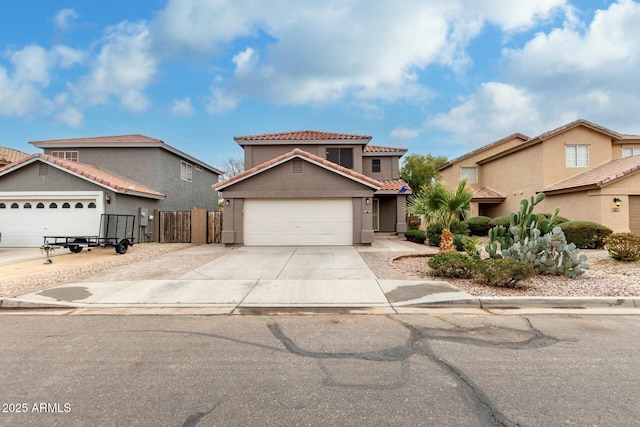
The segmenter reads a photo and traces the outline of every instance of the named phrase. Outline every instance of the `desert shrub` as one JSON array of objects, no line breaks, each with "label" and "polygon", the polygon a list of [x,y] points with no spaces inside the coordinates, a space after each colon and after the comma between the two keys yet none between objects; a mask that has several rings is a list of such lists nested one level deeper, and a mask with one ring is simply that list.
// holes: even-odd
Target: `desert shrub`
[{"label": "desert shrub", "polygon": [[[568,218],[560,216],[561,215],[556,215],[553,225],[556,225],[570,221]],[[551,218],[552,214],[550,213],[540,213],[539,215],[538,213],[539,219],[540,221],[544,219],[548,219]]]},{"label": "desert shrub", "polygon": [[502,216],[496,217],[490,220],[489,224],[490,228],[501,225],[505,227],[509,227],[510,223],[510,215],[506,215]]},{"label": "desert shrub", "polygon": [[462,251],[466,251],[467,244],[472,241],[471,237],[470,237],[466,235],[458,234],[454,234],[454,244],[456,248],[456,250],[462,252]]},{"label": "desert shrub", "polygon": [[409,230],[404,233],[405,238],[409,241],[422,244],[424,243],[426,239],[426,233],[420,230]]},{"label": "desert shrub", "polygon": [[[435,246],[439,247],[440,245],[441,236],[443,229],[442,225],[438,223],[431,223],[427,228],[426,235],[428,242],[429,246]],[[458,234],[468,236],[469,234],[469,228],[467,224],[463,222],[458,221],[454,221],[451,226],[450,230],[454,235]]]},{"label": "desert shrub", "polygon": [[482,242],[475,236],[473,236],[468,238],[464,244],[464,250],[468,255],[477,259],[480,259],[480,254],[482,250]]},{"label": "desert shrub", "polygon": [[476,260],[466,254],[454,252],[442,252],[429,259],[428,266],[433,269],[436,275],[439,276],[453,278],[470,278],[474,276]]},{"label": "desert shrub", "polygon": [[612,230],[605,226],[594,222],[584,221],[569,221],[558,225],[563,231],[568,243],[574,243],[578,248],[585,249],[600,249],[604,248],[604,241],[606,237],[612,234]]},{"label": "desert shrub", "polygon": [[530,264],[511,259],[494,259],[488,258],[477,262],[475,270],[474,281],[487,286],[513,288],[517,287],[520,281],[533,277],[535,273],[533,266]]},{"label": "desert shrub", "polygon": [[485,216],[476,216],[463,221],[469,227],[470,235],[475,236],[484,236],[488,235],[488,232],[491,227],[489,224],[492,218]]},{"label": "desert shrub", "polygon": [[605,246],[611,257],[617,260],[626,261],[635,261],[640,260],[640,236],[629,233],[614,233],[605,238]]}]

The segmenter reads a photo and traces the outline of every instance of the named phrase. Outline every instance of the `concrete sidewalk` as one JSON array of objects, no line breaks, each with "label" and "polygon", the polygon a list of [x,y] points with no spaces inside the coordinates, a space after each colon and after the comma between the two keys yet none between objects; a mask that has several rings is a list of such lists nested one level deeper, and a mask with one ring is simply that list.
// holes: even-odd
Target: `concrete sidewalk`
[{"label": "concrete sidewalk", "polygon": [[[445,282],[439,281],[394,279],[392,274],[381,274],[388,265],[368,265],[363,258],[364,253],[410,253],[416,250],[392,240],[384,240],[371,247],[240,247],[179,277],[155,280],[99,281],[71,283],[19,296],[0,300],[0,308],[26,308],[65,307],[69,308],[194,307],[208,308],[210,313],[240,313],[260,309],[298,309],[302,308],[331,309],[357,309],[371,313],[392,313],[428,307],[447,307],[494,309],[520,307],[574,308],[605,307],[640,308],[640,298],[621,298],[475,297]],[[386,264],[387,256],[367,257],[370,264]],[[379,272],[375,275],[372,268]]]}]

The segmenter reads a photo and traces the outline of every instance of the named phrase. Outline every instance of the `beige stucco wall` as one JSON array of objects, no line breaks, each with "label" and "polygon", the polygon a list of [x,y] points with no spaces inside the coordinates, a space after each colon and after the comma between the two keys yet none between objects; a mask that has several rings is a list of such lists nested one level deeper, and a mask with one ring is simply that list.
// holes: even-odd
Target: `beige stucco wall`
[{"label": "beige stucco wall", "polygon": [[[582,126],[578,126],[560,134],[552,137],[542,142],[543,149],[542,174],[544,177],[543,186],[547,186],[578,174],[597,166],[603,164],[612,160],[612,145],[610,137],[601,133]],[[589,167],[566,167],[566,145],[589,145]]]},{"label": "beige stucco wall", "polygon": [[449,187],[455,187],[460,179],[461,177],[461,167],[478,167],[478,183],[476,184],[469,183],[470,186],[474,188],[478,188],[484,185],[482,180],[483,166],[478,165],[477,162],[523,143],[521,138],[514,137],[499,144],[490,147],[480,152],[454,163],[440,172],[442,179],[446,182]]}]

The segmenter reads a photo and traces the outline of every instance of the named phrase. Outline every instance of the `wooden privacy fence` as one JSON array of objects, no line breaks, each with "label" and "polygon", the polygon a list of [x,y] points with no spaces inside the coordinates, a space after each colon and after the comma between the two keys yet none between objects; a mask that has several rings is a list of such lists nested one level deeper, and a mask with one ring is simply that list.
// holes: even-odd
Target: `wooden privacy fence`
[{"label": "wooden privacy fence", "polygon": [[155,217],[157,218],[155,240],[161,243],[191,243],[195,244],[216,243],[221,243],[222,223],[222,212],[208,212],[204,209],[195,209],[191,211],[155,211]]}]

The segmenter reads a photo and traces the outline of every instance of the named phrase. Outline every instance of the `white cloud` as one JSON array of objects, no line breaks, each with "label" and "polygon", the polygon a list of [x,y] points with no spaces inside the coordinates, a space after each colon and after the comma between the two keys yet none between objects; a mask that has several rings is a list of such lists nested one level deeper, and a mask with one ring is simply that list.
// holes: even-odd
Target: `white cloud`
[{"label": "white cloud", "polygon": [[73,128],[78,128],[82,125],[84,117],[83,113],[77,109],[73,107],[66,107],[64,110],[54,115],[55,120],[59,122],[67,125]]},{"label": "white cloud", "polygon": [[468,7],[474,10],[488,21],[498,26],[503,30],[508,32],[513,31],[522,31],[532,28],[541,22],[550,19],[555,13],[562,13],[565,15],[571,15],[573,9],[567,2],[567,0],[546,0],[524,1],[502,0],[475,0],[468,3]]},{"label": "white cloud", "polygon": [[392,130],[390,134],[391,138],[396,139],[411,139],[416,137],[421,134],[419,129],[412,129],[404,127],[399,127]]},{"label": "white cloud", "polygon": [[212,86],[210,90],[210,96],[206,98],[206,111],[211,114],[218,114],[226,112],[235,109],[240,99],[233,95],[227,93],[222,89],[218,87]]},{"label": "white cloud", "polygon": [[112,96],[119,99],[122,106],[131,111],[143,111],[150,105],[150,101],[144,96],[143,92],[152,81],[157,71],[157,61],[150,49],[151,45],[150,35],[147,26],[144,22],[134,23],[124,21],[117,25],[107,28],[101,50],[93,62],[91,72],[82,78],[79,84],[74,91],[79,100],[90,105],[107,103]]},{"label": "white cloud", "polygon": [[506,84],[492,82],[482,84],[475,94],[466,99],[459,105],[446,113],[439,114],[427,120],[426,127],[431,130],[435,129],[448,132],[454,136],[450,140],[458,144],[477,146],[486,144],[515,132],[528,132],[535,131],[540,124],[535,98],[525,90]]},{"label": "white cloud", "polygon": [[54,20],[55,27],[63,31],[68,31],[72,29],[74,25],[74,21],[78,18],[78,13],[73,9],[62,9],[55,15]]},{"label": "white cloud", "polygon": [[186,97],[182,99],[174,99],[173,104],[171,111],[174,116],[178,116],[189,117],[193,116],[195,114],[195,110],[192,105],[190,97]]},{"label": "white cloud", "polygon": [[522,132],[532,136],[579,118],[590,120],[621,132],[638,132],[629,128],[629,123],[636,123],[640,108],[637,101],[640,96],[640,80],[637,76],[640,65],[640,26],[640,4],[629,0],[620,0],[607,8],[596,12],[591,22],[576,25],[573,15],[568,16],[569,24],[546,33],[537,33],[520,49],[505,50],[504,57],[507,71],[504,82],[490,82],[479,85],[475,92],[449,111],[427,119],[429,129],[450,132],[452,140],[469,142],[476,147],[515,132]]}]

